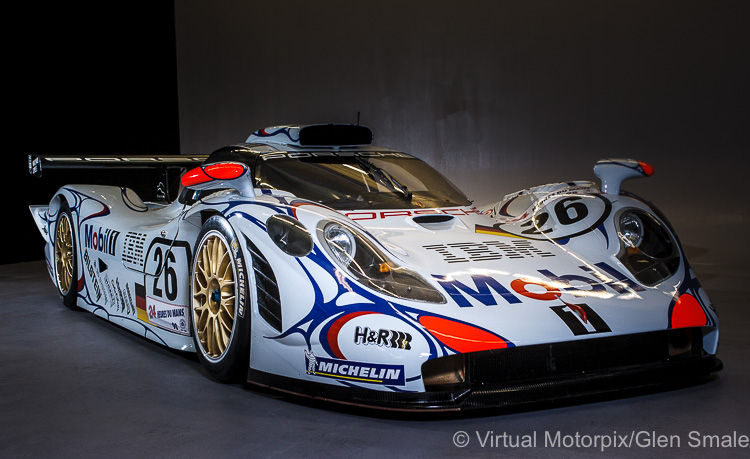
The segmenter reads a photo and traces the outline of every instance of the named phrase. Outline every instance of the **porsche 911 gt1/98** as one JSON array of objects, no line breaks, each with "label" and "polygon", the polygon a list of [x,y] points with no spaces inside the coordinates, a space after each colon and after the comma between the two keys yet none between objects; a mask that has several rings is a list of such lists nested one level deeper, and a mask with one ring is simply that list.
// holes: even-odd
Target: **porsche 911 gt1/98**
[{"label": "porsche 911 gt1/98", "polygon": [[718,321],[716,311],[699,283],[669,222],[651,203],[620,189],[623,181],[653,174],[650,165],[632,160],[600,160],[593,169],[602,182],[561,182],[510,193],[497,203],[477,208],[456,186],[424,162],[408,154],[371,145],[373,132],[360,125],[275,126],[252,133],[245,143],[224,147],[207,156],[119,157],[29,156],[30,173],[37,175],[50,168],[157,168],[164,171],[183,170],[179,194],[171,201],[160,182],[161,201],[145,203],[132,189],[118,186],[64,185],[47,204],[30,208],[46,244],[45,254],[50,275],[66,307],[84,309],[167,347],[195,353],[210,374],[220,381],[249,381],[287,392],[346,403],[401,410],[480,408],[584,395],[689,379],[717,371]]}]

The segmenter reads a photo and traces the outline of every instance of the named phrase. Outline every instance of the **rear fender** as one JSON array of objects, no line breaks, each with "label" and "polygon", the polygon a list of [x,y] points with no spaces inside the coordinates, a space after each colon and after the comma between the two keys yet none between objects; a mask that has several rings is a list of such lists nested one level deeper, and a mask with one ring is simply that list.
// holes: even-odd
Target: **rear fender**
[{"label": "rear fender", "polygon": [[49,223],[48,214],[49,206],[45,205],[30,205],[29,209],[36,224],[46,243],[51,243],[51,239],[49,235]]}]

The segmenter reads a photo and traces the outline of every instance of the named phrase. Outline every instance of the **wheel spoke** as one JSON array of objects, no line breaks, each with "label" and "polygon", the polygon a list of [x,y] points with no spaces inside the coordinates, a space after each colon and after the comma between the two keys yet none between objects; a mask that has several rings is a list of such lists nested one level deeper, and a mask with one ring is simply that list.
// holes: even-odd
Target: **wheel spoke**
[{"label": "wheel spoke", "polygon": [[219,241],[214,237],[211,241],[210,249],[212,250],[210,252],[211,266],[210,268],[212,276],[216,274],[217,258],[217,253],[219,249]]}]

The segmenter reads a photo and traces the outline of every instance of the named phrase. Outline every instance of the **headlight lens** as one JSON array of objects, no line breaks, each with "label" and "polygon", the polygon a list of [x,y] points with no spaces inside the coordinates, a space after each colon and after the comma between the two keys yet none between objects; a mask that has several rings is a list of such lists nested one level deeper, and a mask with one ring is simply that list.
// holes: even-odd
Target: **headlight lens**
[{"label": "headlight lens", "polygon": [[403,299],[435,303],[446,303],[444,296],[414,271],[406,267],[401,266],[388,258],[377,246],[354,229],[341,223],[333,221],[322,221],[318,228],[320,239],[324,248],[339,266],[363,285],[387,295]]},{"label": "headlight lens", "polygon": [[627,209],[622,212],[617,220],[617,227],[618,235],[621,241],[621,248],[618,258],[629,271],[635,276],[637,280],[646,285],[654,285],[672,276],[679,269],[680,258],[676,242],[663,223],[650,214],[639,209]]},{"label": "headlight lens", "polygon": [[342,226],[334,224],[329,224],[325,227],[324,234],[326,243],[337,260],[346,267],[354,260],[356,252],[356,243],[354,235],[347,229]]},{"label": "headlight lens", "polygon": [[297,220],[289,216],[279,214],[270,216],[266,223],[268,235],[279,248],[287,254],[296,257],[303,257],[310,253],[313,247],[313,243],[312,238],[305,227]]},{"label": "headlight lens", "polygon": [[643,223],[639,216],[634,212],[626,212],[621,214],[619,223],[620,227],[618,234],[623,243],[628,247],[638,247],[642,241],[643,233]]}]

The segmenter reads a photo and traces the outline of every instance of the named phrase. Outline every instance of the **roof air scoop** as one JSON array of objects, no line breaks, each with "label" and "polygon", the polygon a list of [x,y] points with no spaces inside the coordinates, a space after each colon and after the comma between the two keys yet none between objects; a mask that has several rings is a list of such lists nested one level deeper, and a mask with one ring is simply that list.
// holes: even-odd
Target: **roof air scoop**
[{"label": "roof air scoop", "polygon": [[269,127],[255,132],[248,137],[247,142],[274,143],[279,144],[306,147],[334,147],[371,145],[373,140],[373,134],[370,128],[360,125],[326,124],[318,125],[293,125]]},{"label": "roof air scoop", "polygon": [[651,176],[654,172],[654,168],[646,163],[630,159],[604,159],[597,162],[593,169],[596,176],[601,179],[602,183],[601,189],[604,193],[614,195],[619,195],[621,184],[628,179]]}]

